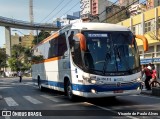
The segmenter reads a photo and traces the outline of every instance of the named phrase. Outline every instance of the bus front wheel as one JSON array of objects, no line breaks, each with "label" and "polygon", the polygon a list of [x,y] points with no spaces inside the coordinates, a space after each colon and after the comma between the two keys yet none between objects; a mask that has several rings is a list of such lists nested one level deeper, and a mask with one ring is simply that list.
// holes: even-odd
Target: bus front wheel
[{"label": "bus front wheel", "polygon": [[70,81],[67,82],[66,91],[67,95],[70,100],[74,100],[75,98],[74,94],[72,92],[72,87]]}]

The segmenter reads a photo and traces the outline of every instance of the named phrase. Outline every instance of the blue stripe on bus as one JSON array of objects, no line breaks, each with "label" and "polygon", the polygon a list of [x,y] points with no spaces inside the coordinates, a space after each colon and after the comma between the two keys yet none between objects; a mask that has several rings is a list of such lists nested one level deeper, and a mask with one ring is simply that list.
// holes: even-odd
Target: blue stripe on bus
[{"label": "blue stripe on bus", "polygon": [[[86,85],[76,84],[72,84],[72,89],[76,91],[87,92],[91,92],[91,89],[94,89],[98,92],[115,91],[113,90],[133,90],[137,89],[140,85],[140,83],[136,82],[138,83],[135,83],[128,85],[118,87],[116,86],[109,86],[104,84],[102,85]],[[57,87],[62,88],[64,88],[64,83],[62,82],[49,81],[45,80],[41,80],[42,83],[43,81],[43,85],[44,84]],[[33,81],[35,81],[34,79]]]},{"label": "blue stripe on bus", "polygon": [[48,81],[48,85],[58,87],[60,88],[64,88],[64,83],[62,82],[60,82]]},{"label": "blue stripe on bus", "polygon": [[103,84],[105,85],[86,85],[72,84],[72,89],[78,91],[87,92],[91,92],[91,89],[93,89],[97,91],[98,92],[112,91],[117,90],[132,90],[137,89],[140,85],[140,83],[135,83],[131,85],[121,86],[120,87],[114,86],[110,86]]}]

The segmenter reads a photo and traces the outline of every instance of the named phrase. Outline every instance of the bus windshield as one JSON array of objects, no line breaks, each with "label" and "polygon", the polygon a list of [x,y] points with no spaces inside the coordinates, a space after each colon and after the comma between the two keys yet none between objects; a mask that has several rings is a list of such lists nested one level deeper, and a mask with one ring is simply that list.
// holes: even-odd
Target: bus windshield
[{"label": "bus windshield", "polygon": [[140,66],[139,59],[138,51],[134,36],[133,35],[130,31],[116,31],[108,32],[90,31],[84,31],[82,32],[86,38],[87,51],[83,52],[82,59],[86,68],[91,70],[100,71],[105,72],[103,73],[109,72],[128,71],[132,70],[139,67]]}]

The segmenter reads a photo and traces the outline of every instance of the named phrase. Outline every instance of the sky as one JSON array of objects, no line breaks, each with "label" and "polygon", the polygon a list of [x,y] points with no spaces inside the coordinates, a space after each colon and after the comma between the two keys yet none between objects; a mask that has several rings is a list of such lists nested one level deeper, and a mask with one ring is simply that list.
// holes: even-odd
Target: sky
[{"label": "sky", "polygon": [[[73,15],[71,14],[74,14],[72,13],[80,10],[80,5],[79,1],[81,0],[33,0],[33,6],[34,22],[41,23],[46,23],[44,22],[51,23],[55,18],[63,16],[68,10],[70,10],[67,14]],[[18,20],[29,21],[29,0],[0,0],[0,16],[10,18],[16,19]],[[0,26],[0,47],[2,47],[5,42],[5,31],[4,27]],[[29,31],[17,29],[18,30],[21,32],[13,31],[11,29],[11,33],[13,34],[18,33],[16,34],[21,35],[29,33]],[[74,6],[76,6],[72,9],[70,9]],[[57,9],[56,7],[59,5],[59,6]],[[43,20],[44,19],[46,20]]]}]

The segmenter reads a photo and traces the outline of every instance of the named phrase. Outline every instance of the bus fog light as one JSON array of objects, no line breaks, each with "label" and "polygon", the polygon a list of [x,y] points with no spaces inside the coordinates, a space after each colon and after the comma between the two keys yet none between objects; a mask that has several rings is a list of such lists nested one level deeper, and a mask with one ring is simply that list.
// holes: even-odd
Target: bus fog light
[{"label": "bus fog light", "polygon": [[96,84],[96,80],[91,80],[91,83]]},{"label": "bus fog light", "polygon": [[91,89],[92,94],[93,93],[97,93],[95,89]]},{"label": "bus fog light", "polygon": [[137,81],[140,82],[141,80],[141,78],[138,78]]}]

